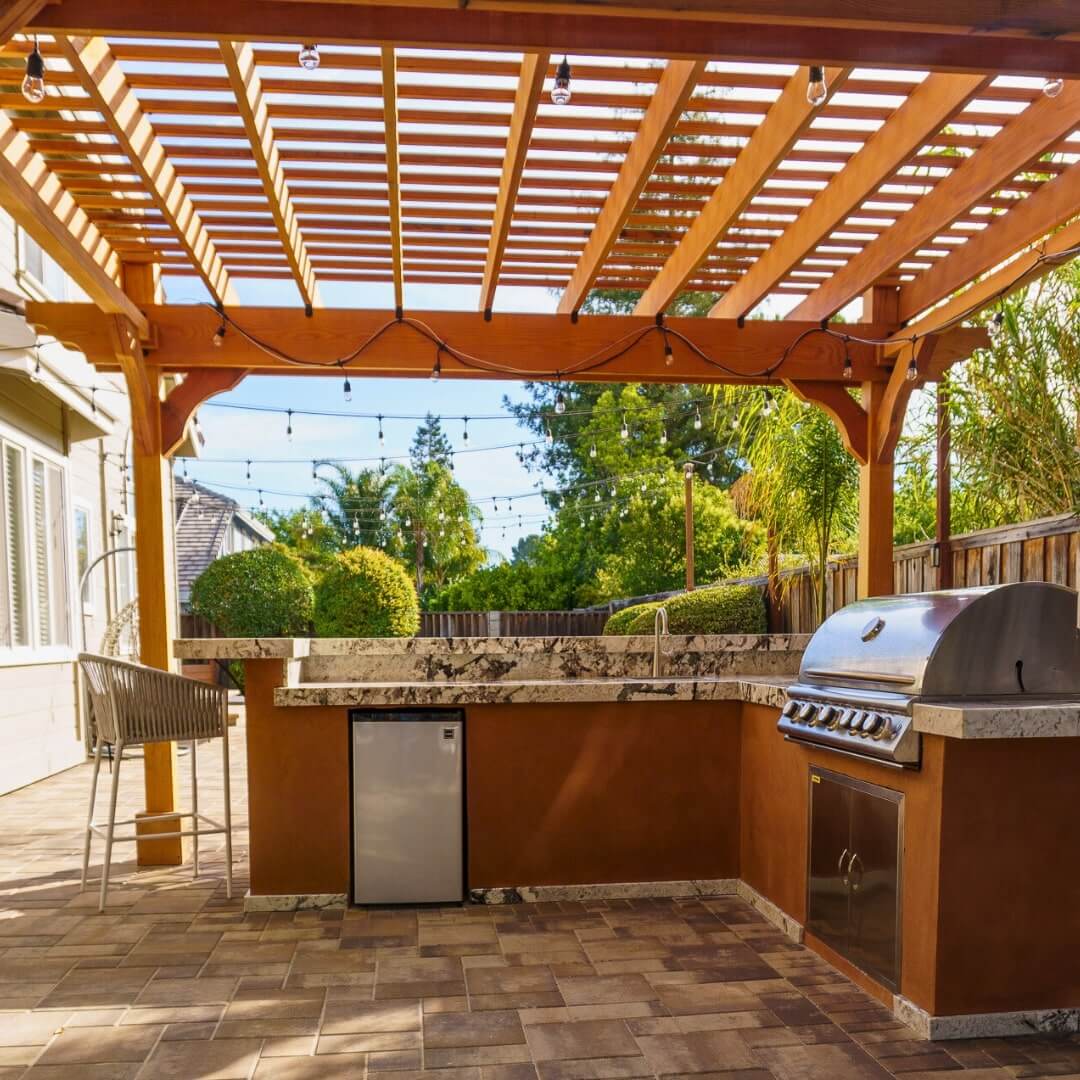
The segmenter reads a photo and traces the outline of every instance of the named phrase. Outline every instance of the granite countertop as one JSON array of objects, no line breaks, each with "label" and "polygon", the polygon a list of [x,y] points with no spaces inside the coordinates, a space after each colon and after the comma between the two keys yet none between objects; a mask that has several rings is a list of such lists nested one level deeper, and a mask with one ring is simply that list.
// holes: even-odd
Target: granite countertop
[{"label": "granite countertop", "polygon": [[515,703],[689,701],[741,701],[778,707],[782,705],[790,678],[676,677],[655,678],[593,678],[534,680],[505,679],[485,682],[452,682],[382,683],[374,682],[302,683],[275,689],[274,701],[277,706],[387,707],[400,706],[441,706]]},{"label": "granite countertop", "polygon": [[1046,700],[1017,703],[989,700],[969,700],[962,704],[926,703],[916,704],[913,709],[914,728],[919,732],[957,738],[978,739],[1080,737],[1080,701]]}]

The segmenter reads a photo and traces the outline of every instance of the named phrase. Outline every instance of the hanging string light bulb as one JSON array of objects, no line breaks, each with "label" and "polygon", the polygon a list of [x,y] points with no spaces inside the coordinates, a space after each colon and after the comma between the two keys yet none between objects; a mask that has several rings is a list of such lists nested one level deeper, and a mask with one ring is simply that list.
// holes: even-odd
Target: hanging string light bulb
[{"label": "hanging string light bulb", "polygon": [[767,387],[764,391],[764,398],[761,411],[763,417],[767,417],[771,416],[774,410],[774,402],[772,394]]},{"label": "hanging string light bulb", "polygon": [[666,446],[668,443],[668,435],[666,430],[666,426],[663,426],[661,430],[659,441],[661,446]]},{"label": "hanging string light bulb", "polygon": [[913,347],[905,377],[909,382],[913,382],[917,380],[919,374],[916,361],[915,353]]},{"label": "hanging string light bulb", "polygon": [[811,106],[816,108],[824,103],[828,95],[828,90],[824,67],[819,65],[810,65],[808,75],[807,100]]},{"label": "hanging string light bulb", "polygon": [[301,68],[307,71],[313,71],[319,67],[321,60],[318,45],[314,44],[305,44],[300,49],[298,53],[298,63]]},{"label": "hanging string light bulb", "polygon": [[463,428],[462,441],[464,446],[468,448],[469,442],[468,422],[468,418],[466,415],[463,419]]},{"label": "hanging string light bulb", "polygon": [[291,443],[293,436],[293,428],[292,423],[293,411],[291,408],[287,410],[287,422],[286,437]]},{"label": "hanging string light bulb", "polygon": [[1059,96],[1064,88],[1064,79],[1057,77],[1046,78],[1042,87],[1042,91],[1045,96],[1049,98],[1055,98]]},{"label": "hanging string light bulb", "polygon": [[438,352],[437,352],[432,371],[430,377],[430,381],[435,382],[439,381],[441,373],[441,358]]},{"label": "hanging string light bulb", "polygon": [[252,464],[251,460],[246,460],[246,481],[249,485],[252,479],[251,466]]},{"label": "hanging string light bulb", "polygon": [[844,379],[849,380],[853,378],[853,366],[847,339],[845,337],[844,346],[844,359],[842,375]]},{"label": "hanging string light bulb", "polygon": [[1003,311],[999,309],[991,318],[988,324],[988,331],[992,342],[996,342],[1001,338],[1005,325],[1005,315]]},{"label": "hanging string light bulb", "polygon": [[383,418],[381,414],[377,416],[378,428],[377,438],[379,447],[381,448],[385,447],[385,440],[383,428]]},{"label": "hanging string light bulb", "polygon": [[563,60],[557,67],[553,88],[551,92],[551,101],[558,106],[565,106],[570,102],[572,95],[570,88],[571,70],[567,57],[565,55]]},{"label": "hanging string light bulb", "polygon": [[594,442],[590,448],[589,455],[591,459],[595,459],[597,456],[597,448]]},{"label": "hanging string light bulb", "polygon": [[38,47],[37,39],[35,36],[32,52],[27,56],[25,74],[21,87],[22,94],[27,101],[33,104],[37,104],[44,100],[46,94],[44,61]]},{"label": "hanging string light bulb", "polygon": [[545,425],[545,443],[548,448],[552,447],[554,443],[554,438],[550,426]]},{"label": "hanging string light bulb", "polygon": [[622,423],[619,434],[621,440],[628,440],[630,434],[625,414],[624,412],[622,420]]},{"label": "hanging string light bulb", "polygon": [[695,409],[695,417],[693,423],[694,430],[701,431],[703,424],[699,409]]},{"label": "hanging string light bulb", "polygon": [[352,389],[350,381],[347,376],[344,381],[343,389],[344,399],[346,403],[352,402]]},{"label": "hanging string light bulb", "polygon": [[566,409],[566,403],[564,394],[561,389],[557,391],[555,399],[554,408],[555,412],[560,415],[564,414]]}]

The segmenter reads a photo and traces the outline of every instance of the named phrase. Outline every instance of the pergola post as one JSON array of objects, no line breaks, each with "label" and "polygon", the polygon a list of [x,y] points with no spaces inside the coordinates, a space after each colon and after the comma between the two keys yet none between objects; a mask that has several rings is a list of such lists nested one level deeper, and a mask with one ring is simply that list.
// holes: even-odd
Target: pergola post
[{"label": "pergola post", "polygon": [[892,594],[894,589],[893,554],[894,501],[894,455],[892,451],[879,457],[874,436],[884,418],[886,387],[884,383],[863,383],[863,403],[868,415],[869,441],[869,461],[860,464],[859,481],[859,515],[857,593],[858,598]]},{"label": "pergola post", "polygon": [[[171,666],[172,641],[176,635],[176,601],[171,470],[163,448],[160,369],[146,366],[141,350],[135,342],[130,362],[125,368],[134,429],[133,452],[135,530],[141,662],[167,671]],[[178,785],[176,744],[155,742],[144,747],[145,814],[169,813],[176,809]],[[183,844],[180,837],[162,840],[137,842],[138,865],[179,865],[183,860]],[[157,286],[155,268],[146,264],[124,264],[124,289],[136,303],[153,303]],[[139,834],[176,831],[174,821],[137,824]]]}]

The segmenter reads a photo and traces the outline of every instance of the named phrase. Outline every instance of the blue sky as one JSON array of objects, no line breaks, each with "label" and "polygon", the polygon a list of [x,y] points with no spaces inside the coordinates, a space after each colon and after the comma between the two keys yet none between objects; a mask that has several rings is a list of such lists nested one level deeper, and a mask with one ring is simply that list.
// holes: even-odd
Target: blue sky
[{"label": "blue sky", "polygon": [[[352,379],[352,403],[345,404],[341,379],[304,376],[248,377],[236,390],[218,396],[198,411],[206,443],[199,461],[187,461],[187,474],[250,507],[258,503],[260,488],[267,507],[293,509],[305,505],[304,499],[268,493],[267,489],[303,493],[312,490],[312,461],[325,458],[371,458],[405,456],[417,425],[412,421],[384,421],[385,448],[379,449],[376,420],[301,415],[303,409],[340,412],[466,416],[501,413],[505,419],[469,422],[469,452],[455,456],[455,475],[473,499],[514,496],[513,510],[492,515],[489,503],[481,505],[486,520],[481,542],[494,553],[508,556],[518,538],[539,530],[547,508],[540,497],[516,498],[536,490],[542,475],[526,471],[516,459],[516,445],[533,437],[502,410],[502,396],[525,400],[520,384],[500,380]],[[405,297],[407,310],[476,310],[479,289],[471,286],[408,286]],[[321,298],[327,306],[393,309],[389,286],[330,283],[321,286]],[[238,281],[241,304],[295,306],[295,288],[288,282]],[[499,310],[553,311],[558,300],[544,289],[507,287],[497,293]],[[187,277],[166,280],[169,303],[205,300],[197,284]],[[295,409],[292,441],[286,439],[286,416],[220,407],[232,403]],[[444,423],[455,450],[464,449],[460,419]],[[259,464],[258,458],[289,459],[289,463]],[[253,460],[251,484],[246,483],[246,459]],[[481,447],[508,445],[512,448],[480,452]]]}]

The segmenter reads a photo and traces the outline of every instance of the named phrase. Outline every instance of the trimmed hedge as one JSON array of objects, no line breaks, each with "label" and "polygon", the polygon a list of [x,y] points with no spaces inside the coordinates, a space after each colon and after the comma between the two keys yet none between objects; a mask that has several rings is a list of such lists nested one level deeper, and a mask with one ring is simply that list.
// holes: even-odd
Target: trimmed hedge
[{"label": "trimmed hedge", "polygon": [[192,584],[190,606],[194,613],[209,620],[225,635],[231,637],[284,637],[309,634],[313,608],[313,592],[308,576],[301,562],[285,548],[275,543],[227,555],[213,561]]},{"label": "trimmed hedge", "polygon": [[611,615],[605,624],[602,633],[606,635],[625,635],[630,633],[629,627],[638,617],[655,612],[662,602],[656,601],[626,607]]},{"label": "trimmed hedge", "polygon": [[337,555],[316,586],[314,626],[317,637],[402,637],[416,635],[420,626],[419,604],[412,579],[401,565],[383,552],[373,548],[358,547]]},{"label": "trimmed hedge", "polygon": [[[759,587],[747,585],[732,585],[698,590],[681,594],[663,602],[668,611],[669,632],[673,634],[763,634],[767,632],[766,612],[763,593]],[[653,632],[656,608],[661,604],[651,602],[619,611],[612,619],[623,616],[615,631],[609,631],[611,619],[605,627],[605,633],[638,634],[649,634]],[[633,617],[627,616],[627,612],[635,612]]]}]

